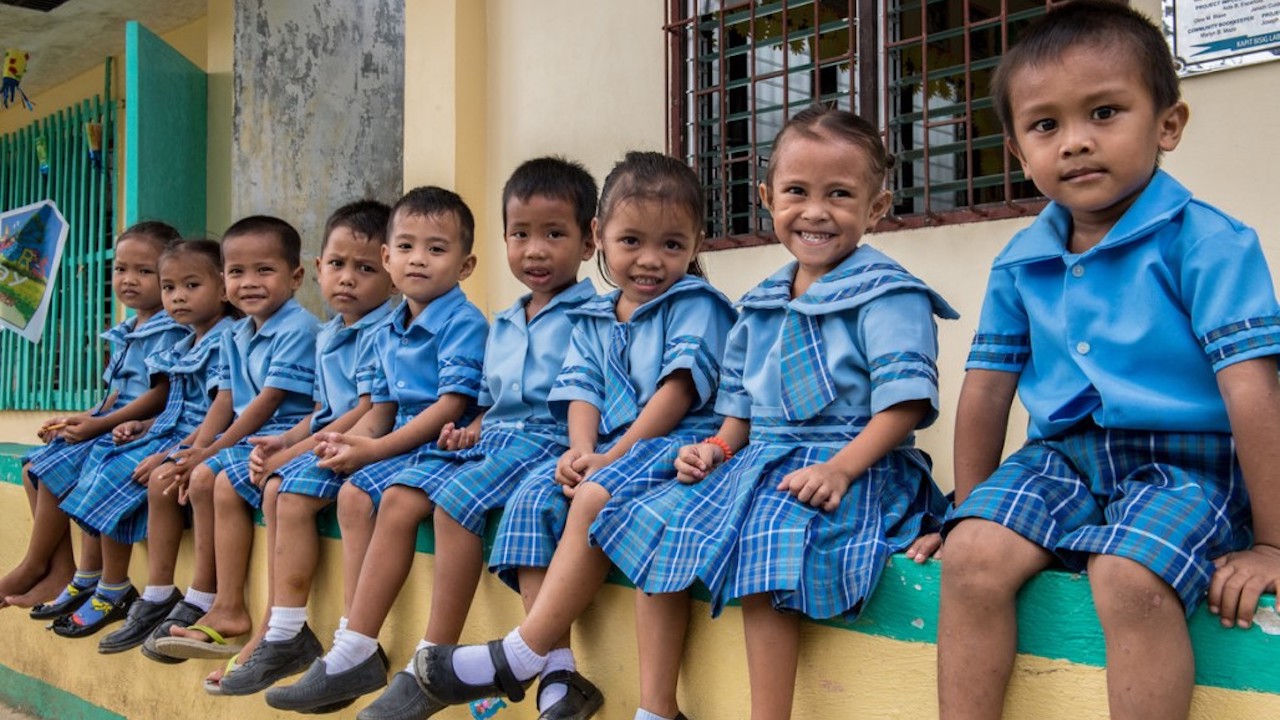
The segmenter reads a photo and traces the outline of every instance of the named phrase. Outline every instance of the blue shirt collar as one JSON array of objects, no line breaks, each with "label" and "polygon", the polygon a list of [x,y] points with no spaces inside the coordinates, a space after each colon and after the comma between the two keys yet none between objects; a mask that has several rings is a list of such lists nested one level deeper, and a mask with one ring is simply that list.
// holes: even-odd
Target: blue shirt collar
[{"label": "blue shirt collar", "polygon": [[147,337],[175,329],[185,329],[170,317],[162,309],[139,326],[137,322],[137,317],[133,316],[101,333],[100,337],[106,341],[122,344],[128,341]]},{"label": "blue shirt collar", "polygon": [[350,326],[345,325],[341,315],[336,315],[328,321],[331,331],[336,335],[347,333],[356,333],[384,321],[397,305],[391,299],[365,314]]},{"label": "blue shirt collar", "polygon": [[[1191,192],[1163,170],[1157,170],[1139,196],[1090,253],[1104,249],[1120,246],[1147,236],[1151,228],[1164,223],[1183,210],[1192,198]],[[1034,223],[1017,235],[993,263],[994,268],[1009,267],[1063,257],[1069,254],[1065,241],[1070,237],[1072,225],[1070,210],[1052,201],[1044,209]]]},{"label": "blue shirt collar", "polygon": [[[594,285],[591,280],[585,278],[555,295],[527,324],[531,324],[547,314],[554,308],[561,305],[569,304],[576,307],[597,296]],[[526,306],[532,294],[524,294],[513,305],[495,315],[495,321],[504,321],[525,324],[523,320]]]},{"label": "blue shirt collar", "polygon": [[[686,274],[659,296],[638,307],[632,314],[630,322],[635,322],[651,311],[664,304],[671,298],[681,294],[697,292],[708,292],[723,299],[726,305],[732,304],[721,292],[713,287],[704,279],[695,275]],[[603,317],[616,320],[616,304],[620,294],[620,289],[583,302],[580,306],[570,312],[577,316]]]},{"label": "blue shirt collar", "polygon": [[402,319],[408,311],[407,301],[402,301],[395,309],[390,318],[393,332],[399,335],[408,334],[414,327],[422,329],[434,335],[442,328],[445,322],[453,316],[454,311],[467,302],[460,285],[455,285],[449,291],[434,299],[416,316],[409,327],[404,326]]},{"label": "blue shirt collar", "polygon": [[255,329],[254,321],[250,316],[242,319],[242,325],[235,331],[238,338],[245,339],[255,337],[272,337],[282,328],[287,327],[299,313],[308,313],[295,299],[290,298],[259,328]]}]

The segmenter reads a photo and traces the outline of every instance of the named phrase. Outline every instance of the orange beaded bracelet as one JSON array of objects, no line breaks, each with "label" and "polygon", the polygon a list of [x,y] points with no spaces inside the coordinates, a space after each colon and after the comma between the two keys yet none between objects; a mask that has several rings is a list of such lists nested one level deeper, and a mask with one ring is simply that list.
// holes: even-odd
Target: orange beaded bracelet
[{"label": "orange beaded bracelet", "polygon": [[725,462],[732,458],[734,454],[727,442],[717,436],[712,436],[701,441],[705,444],[711,444],[718,447],[722,450]]}]

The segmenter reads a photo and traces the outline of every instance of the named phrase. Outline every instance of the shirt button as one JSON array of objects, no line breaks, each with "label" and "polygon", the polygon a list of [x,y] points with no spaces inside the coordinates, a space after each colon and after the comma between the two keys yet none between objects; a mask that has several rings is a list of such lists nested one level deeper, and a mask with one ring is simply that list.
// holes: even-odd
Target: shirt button
[{"label": "shirt button", "polygon": [[1077,343],[1076,348],[1077,352],[1082,355],[1086,355],[1090,352],[1091,348],[1090,344],[1084,341]]},{"label": "shirt button", "polygon": [[399,388],[404,388],[405,386],[405,382],[403,381],[397,381],[396,386]]},{"label": "shirt button", "polygon": [[1083,276],[1085,272],[1083,265],[1076,264],[1078,265],[1072,266],[1071,273],[1074,277],[1078,278]]},{"label": "shirt button", "polygon": [[519,392],[520,390],[520,383],[518,382],[513,382],[511,386],[511,390],[515,392]]},{"label": "shirt button", "polygon": [[402,338],[400,342],[401,345],[407,345],[409,342],[408,338]]}]

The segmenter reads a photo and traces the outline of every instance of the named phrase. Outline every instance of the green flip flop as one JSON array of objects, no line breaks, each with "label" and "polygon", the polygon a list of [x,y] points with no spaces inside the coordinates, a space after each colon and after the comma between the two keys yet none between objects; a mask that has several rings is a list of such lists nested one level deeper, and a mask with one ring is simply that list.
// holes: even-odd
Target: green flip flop
[{"label": "green flip flop", "polygon": [[187,630],[199,632],[207,637],[208,641],[182,637],[162,637],[155,640],[156,651],[171,658],[194,659],[222,659],[229,658],[239,653],[243,645],[230,643],[217,630],[205,625],[195,624],[187,627]]}]

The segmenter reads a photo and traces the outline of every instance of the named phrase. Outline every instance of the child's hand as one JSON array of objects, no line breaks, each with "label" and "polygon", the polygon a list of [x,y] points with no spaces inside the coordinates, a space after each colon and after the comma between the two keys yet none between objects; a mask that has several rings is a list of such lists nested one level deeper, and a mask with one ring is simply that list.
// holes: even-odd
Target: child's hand
[{"label": "child's hand", "polygon": [[1280,548],[1256,543],[1250,550],[1230,553],[1214,560],[1217,569],[1211,581],[1208,596],[1209,611],[1219,616],[1221,624],[1225,627],[1237,626],[1246,629],[1251,626],[1260,595],[1265,592],[1276,592],[1280,587]]},{"label": "child's hand", "polygon": [[159,452],[148,456],[138,464],[132,474],[133,481],[144,486],[148,485],[155,470],[165,463],[168,457],[167,452]]},{"label": "child's hand", "polygon": [[916,539],[904,553],[918,564],[923,564],[931,557],[942,559],[942,537],[940,533],[935,532],[925,534]]},{"label": "child's hand", "polygon": [[316,453],[321,459],[317,466],[339,474],[348,475],[371,463],[375,456],[373,450],[376,444],[376,439],[361,436],[327,433],[322,437]]},{"label": "child's hand", "polygon": [[587,453],[580,456],[573,462],[572,469],[578,473],[581,479],[579,482],[587,480],[599,470],[608,465],[613,461],[607,454],[601,453]]},{"label": "child's hand", "polygon": [[286,448],[282,435],[251,437],[247,441],[254,446],[249,457],[249,468],[251,481],[256,485],[262,486],[265,482],[269,458]]},{"label": "child's hand", "polygon": [[701,481],[713,470],[724,462],[724,453],[720,447],[711,443],[698,443],[683,446],[679,451],[674,466],[677,472],[677,480],[682,483],[693,484]]},{"label": "child's hand", "polygon": [[474,446],[479,440],[479,432],[470,426],[459,428],[453,423],[448,423],[442,429],[437,442],[438,448],[448,451],[455,451],[468,449]]},{"label": "child's hand", "polygon": [[790,492],[799,501],[829,512],[837,508],[852,480],[826,462],[788,473],[776,489]]},{"label": "child's hand", "polygon": [[71,443],[83,442],[97,437],[108,429],[102,423],[101,419],[91,416],[73,416],[66,419],[66,423],[60,433],[62,438]]},{"label": "child's hand", "polygon": [[37,432],[38,438],[43,442],[47,443],[58,437],[66,425],[69,418],[64,416],[49,419],[45,421]]},{"label": "child's hand", "polygon": [[145,423],[141,421],[127,421],[116,426],[112,431],[112,436],[113,440],[117,445],[129,442],[143,435],[146,431]]}]

